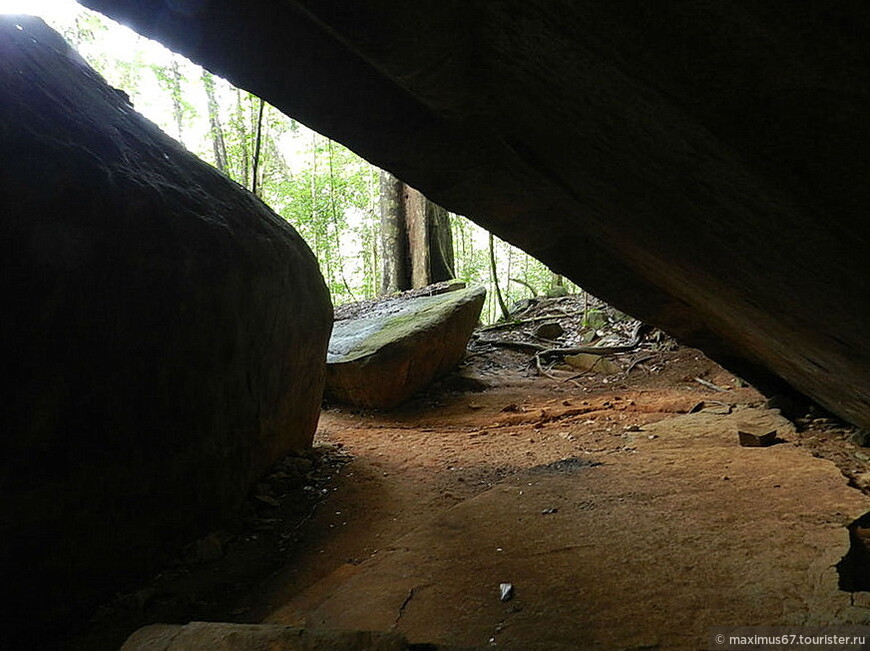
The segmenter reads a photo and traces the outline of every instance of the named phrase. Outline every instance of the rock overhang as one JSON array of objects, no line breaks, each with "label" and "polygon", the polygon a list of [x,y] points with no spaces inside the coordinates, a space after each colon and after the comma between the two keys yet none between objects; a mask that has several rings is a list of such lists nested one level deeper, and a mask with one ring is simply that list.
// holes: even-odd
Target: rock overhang
[{"label": "rock overhang", "polygon": [[624,1],[607,4],[487,1],[473,4],[377,2],[352,7],[340,2],[245,2],[215,0],[179,11],[178,4],[160,1],[88,0],[84,3],[155,37],[386,168],[451,210],[466,214],[616,306],[693,344],[764,389],[787,383],[855,424],[870,426],[870,361],[866,346],[868,291],[864,261],[870,257],[870,227],[863,213],[870,197],[869,149],[870,65],[866,44],[870,23],[866,7],[856,0],[840,4],[724,1],[643,7]]}]

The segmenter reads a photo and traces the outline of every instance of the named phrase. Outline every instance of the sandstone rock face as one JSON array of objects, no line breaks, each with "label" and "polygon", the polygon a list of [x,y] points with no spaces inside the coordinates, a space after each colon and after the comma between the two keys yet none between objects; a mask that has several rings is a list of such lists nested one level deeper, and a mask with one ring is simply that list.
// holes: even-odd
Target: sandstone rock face
[{"label": "sandstone rock face", "polygon": [[[143,628],[131,635],[119,651],[181,651],[204,650],[239,651],[408,651],[411,647],[404,636],[396,632],[385,632],[310,630],[277,625],[228,624],[205,622],[193,622],[187,625],[154,625]],[[426,649],[436,650],[441,647],[426,645]]]},{"label": "sandstone rock face", "polygon": [[322,132],[344,142],[442,206],[467,215],[536,256],[601,298],[703,350],[764,389],[780,378],[855,423],[870,427],[870,357],[867,334],[870,177],[867,153],[870,149],[870,59],[865,54],[870,22],[863,0],[801,3],[726,1],[681,3],[503,1],[417,3],[385,0],[360,3],[302,0],[277,7],[267,0],[213,0],[188,11],[163,0],[85,0],[85,4],[120,18],[254,92]]},{"label": "sandstone rock face", "polygon": [[401,301],[385,302],[368,314],[336,322],[328,348],[326,393],[331,399],[364,407],[383,409],[393,408],[453,369],[463,357],[471,334],[478,321],[486,293],[482,287],[450,291],[440,295],[419,297]]},{"label": "sandstone rock face", "polygon": [[241,501],[250,482],[286,450],[309,447],[319,414],[332,310],[315,258],[300,237],[257,199],[190,154],[141,116],[38,19],[5,16],[0,22],[0,273],[0,352],[7,386],[0,415],[0,590],[5,596],[0,647],[13,626],[42,621],[39,631],[96,597],[148,572]]}]

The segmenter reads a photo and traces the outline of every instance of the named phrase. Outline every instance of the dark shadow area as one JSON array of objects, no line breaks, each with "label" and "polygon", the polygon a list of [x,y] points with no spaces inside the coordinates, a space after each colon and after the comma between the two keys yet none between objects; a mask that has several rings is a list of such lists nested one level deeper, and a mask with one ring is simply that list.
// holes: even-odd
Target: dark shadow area
[{"label": "dark shadow area", "polygon": [[569,473],[576,472],[582,469],[591,468],[602,465],[602,463],[591,459],[572,456],[542,465],[537,466],[528,470],[528,474],[536,474]]},{"label": "dark shadow area", "polygon": [[319,445],[302,455],[288,455],[279,460],[257,484],[243,507],[226,522],[225,528],[212,532],[187,546],[182,554],[149,581],[130,587],[83,618],[76,627],[41,648],[57,651],[93,651],[118,649],[133,631],[152,623],[186,624],[191,621],[250,622],[250,608],[243,603],[246,595],[290,560],[304,541],[305,526],[340,483],[342,469],[352,458],[337,445]]},{"label": "dark shadow area", "polygon": [[870,591],[870,511],[854,521],[848,526],[850,543],[849,550],[836,567],[839,575],[839,588],[844,591],[851,592]]}]

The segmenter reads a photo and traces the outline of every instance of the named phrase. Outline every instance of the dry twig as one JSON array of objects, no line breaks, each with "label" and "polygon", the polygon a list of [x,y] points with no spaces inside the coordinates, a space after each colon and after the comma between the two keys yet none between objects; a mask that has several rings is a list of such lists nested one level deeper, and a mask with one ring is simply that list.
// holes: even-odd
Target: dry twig
[{"label": "dry twig", "polygon": [[715,391],[720,392],[725,392],[729,390],[719,386],[713,383],[703,379],[699,377],[695,377],[694,380],[700,384]]}]

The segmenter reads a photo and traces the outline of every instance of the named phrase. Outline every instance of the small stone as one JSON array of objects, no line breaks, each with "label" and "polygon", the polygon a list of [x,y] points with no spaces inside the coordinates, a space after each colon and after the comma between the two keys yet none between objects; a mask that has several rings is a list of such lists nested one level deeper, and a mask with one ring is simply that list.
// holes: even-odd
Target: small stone
[{"label": "small stone", "polygon": [[542,515],[546,515],[553,514],[558,512],[558,508],[547,508],[541,511]]},{"label": "small stone", "polygon": [[514,590],[512,583],[500,583],[499,587],[500,593],[500,599],[502,602],[506,602],[512,599]]},{"label": "small stone", "polygon": [[639,425],[635,424],[630,424],[632,425],[626,425],[624,428],[625,431],[630,432],[636,432],[641,431],[641,427]]},{"label": "small stone", "polygon": [[539,325],[535,332],[536,336],[545,339],[556,339],[564,334],[564,328],[557,322],[550,322]]},{"label": "small stone", "polygon": [[764,447],[769,446],[776,442],[777,430],[753,424],[743,423],[738,426],[738,432],[739,444],[744,447]]}]

